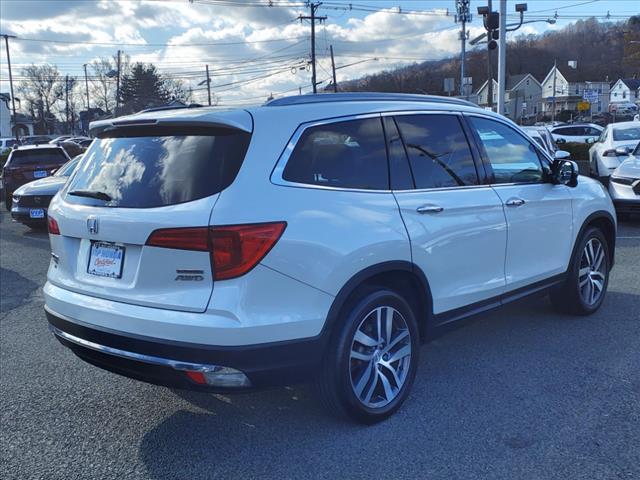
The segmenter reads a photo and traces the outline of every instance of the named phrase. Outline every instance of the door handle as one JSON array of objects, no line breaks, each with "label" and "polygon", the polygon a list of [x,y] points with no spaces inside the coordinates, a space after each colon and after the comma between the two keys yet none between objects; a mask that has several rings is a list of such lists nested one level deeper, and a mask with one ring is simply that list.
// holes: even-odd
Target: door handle
[{"label": "door handle", "polygon": [[417,208],[416,211],[420,214],[434,213],[438,213],[443,212],[444,208],[440,206],[431,204],[427,204]]},{"label": "door handle", "polygon": [[512,198],[506,201],[506,205],[510,207],[517,207],[522,205],[526,203],[524,199],[518,198]]}]

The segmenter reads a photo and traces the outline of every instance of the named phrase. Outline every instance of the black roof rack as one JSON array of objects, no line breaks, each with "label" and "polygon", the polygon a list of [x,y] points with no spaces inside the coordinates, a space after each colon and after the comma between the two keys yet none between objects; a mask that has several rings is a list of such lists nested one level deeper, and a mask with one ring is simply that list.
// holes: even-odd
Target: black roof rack
[{"label": "black roof rack", "polygon": [[432,103],[452,104],[477,107],[477,105],[465,100],[459,98],[429,95],[398,93],[366,92],[346,92],[342,93],[333,93],[313,94],[290,96],[272,100],[266,103],[265,106],[283,106],[317,103],[344,102],[371,101],[421,102]]}]

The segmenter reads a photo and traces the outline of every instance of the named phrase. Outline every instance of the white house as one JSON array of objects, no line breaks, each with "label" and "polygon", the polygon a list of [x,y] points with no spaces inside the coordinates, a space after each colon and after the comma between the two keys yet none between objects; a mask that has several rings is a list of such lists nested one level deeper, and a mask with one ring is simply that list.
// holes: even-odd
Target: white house
[{"label": "white house", "polygon": [[[608,111],[610,86],[608,81],[584,81],[579,79],[579,73],[577,69],[567,68],[562,70],[554,65],[551,69],[541,84],[542,88],[542,109],[545,114],[550,115],[553,109],[554,101],[555,96],[555,102],[556,114],[563,110],[578,111],[578,104],[583,101],[583,95],[586,90],[595,91],[599,100],[593,102],[591,106],[591,113],[598,113]],[[555,92],[552,90],[555,82]]]},{"label": "white house", "polygon": [[633,79],[618,79],[611,88],[609,97],[610,99],[610,103],[638,103],[640,100],[640,79],[631,78]]},{"label": "white house", "polygon": [[[508,75],[505,93],[505,110],[504,114],[510,118],[516,120],[526,117],[534,116],[538,113],[539,109],[541,94],[541,84],[530,74]],[[482,107],[488,107],[488,83],[486,80],[480,87],[476,93],[477,99],[477,104]],[[498,87],[497,80],[493,79],[493,100],[492,104],[495,109],[497,103]]]}]

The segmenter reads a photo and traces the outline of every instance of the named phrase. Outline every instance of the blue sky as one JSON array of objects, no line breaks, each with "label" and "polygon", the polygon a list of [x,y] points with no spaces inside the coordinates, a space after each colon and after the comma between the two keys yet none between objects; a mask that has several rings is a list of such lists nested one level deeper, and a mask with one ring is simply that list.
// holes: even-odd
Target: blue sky
[{"label": "blue sky", "polygon": [[[247,4],[266,4],[266,0],[229,0],[138,1],[132,0],[71,1],[3,0],[0,4],[0,32],[19,36],[10,42],[13,68],[18,82],[20,68],[26,64],[50,62],[57,65],[63,74],[82,76],[83,64],[104,56],[111,56],[120,48],[135,61],[154,62],[162,72],[195,88],[195,101],[204,102],[207,94],[199,84],[204,78],[204,70],[207,63],[213,75],[212,86],[220,105],[235,105],[264,99],[269,95],[308,90],[310,75],[305,66],[309,56],[309,25],[295,20],[298,15],[308,11],[297,1],[274,0],[278,7],[247,6]],[[317,30],[318,80],[325,80],[331,72],[327,46],[334,45],[339,82],[403,64],[445,57],[459,52],[458,27],[454,22],[455,0],[386,1],[366,0],[340,2],[327,0],[317,14],[329,17]],[[540,33],[592,15],[603,16],[609,12],[612,18],[640,13],[639,2],[631,0],[567,0],[529,0],[526,18],[543,20],[558,14],[557,23],[553,26],[543,22],[527,25],[519,33]],[[476,9],[487,2],[471,0],[473,20],[469,26],[471,38],[484,31]],[[8,91],[6,57],[3,47],[0,59],[0,90]],[[516,20],[514,9],[516,1],[508,0],[509,21]],[[349,3],[359,6],[368,11],[348,10]],[[50,43],[36,40],[54,40],[67,43]],[[494,10],[498,8],[499,0],[494,0]]]}]

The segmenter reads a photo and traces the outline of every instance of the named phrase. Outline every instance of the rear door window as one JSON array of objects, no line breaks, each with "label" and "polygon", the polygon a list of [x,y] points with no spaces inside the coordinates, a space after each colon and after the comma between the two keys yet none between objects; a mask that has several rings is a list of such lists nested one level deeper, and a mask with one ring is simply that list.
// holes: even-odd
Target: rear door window
[{"label": "rear door window", "polygon": [[475,185],[479,183],[476,169],[469,145],[457,115],[426,114],[428,115],[401,115],[396,117],[396,121],[404,142],[409,158],[411,168],[417,189],[456,187],[461,186]]},{"label": "rear door window", "polygon": [[385,141],[380,117],[344,121],[309,127],[302,134],[288,160],[282,176],[284,180],[297,183],[338,188],[389,190],[389,179]]},{"label": "rear door window", "polygon": [[11,155],[10,166],[20,166],[44,164],[58,164],[66,162],[68,159],[60,148],[53,149],[34,149],[14,150]]},{"label": "rear door window", "polygon": [[162,128],[156,127],[132,131],[128,129],[106,133],[102,138],[96,139],[84,155],[82,163],[67,188],[66,200],[75,203],[87,203],[87,198],[69,194],[75,191],[98,193],[104,197],[103,204],[110,207],[147,208],[171,205],[191,201],[209,196],[221,191],[233,182],[244,159],[251,137],[249,133],[229,128]]}]

